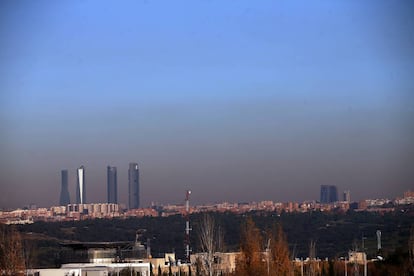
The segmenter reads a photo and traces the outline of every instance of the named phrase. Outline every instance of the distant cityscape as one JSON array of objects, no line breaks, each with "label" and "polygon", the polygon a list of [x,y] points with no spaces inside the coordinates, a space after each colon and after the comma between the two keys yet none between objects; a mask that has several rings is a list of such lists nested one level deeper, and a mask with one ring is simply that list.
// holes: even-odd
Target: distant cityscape
[{"label": "distant cityscape", "polygon": [[[135,209],[140,207],[140,201],[139,168],[137,163],[130,163],[128,171],[128,209]],[[118,204],[118,198],[117,171],[117,167],[107,166],[107,203]],[[86,183],[85,178],[86,172],[84,166],[80,166],[77,170],[76,197],[76,204],[87,204],[86,189]],[[65,169],[61,171],[61,189],[59,202],[61,206],[65,206],[71,203],[69,190],[68,179],[68,170]]]},{"label": "distant cityscape", "polygon": [[[101,218],[116,218],[139,217],[165,217],[173,215],[183,215],[187,214],[185,203],[161,205],[152,203],[149,207],[141,208],[140,203],[140,192],[139,169],[138,163],[130,163],[128,171],[128,206],[118,203],[117,167],[107,166],[107,202],[101,203],[88,203],[86,195],[85,166],[77,167],[76,199],[75,203],[71,203],[68,186],[68,169],[61,170],[61,190],[59,200],[60,205],[47,208],[39,208],[35,205],[30,205],[20,209],[0,211],[0,223],[9,224],[28,224],[38,221],[65,221]],[[406,191],[403,196],[393,199],[366,199],[356,202],[351,201],[351,190],[344,190],[341,200],[338,196],[338,188],[334,185],[320,185],[320,201],[315,200],[299,202],[277,202],[269,200],[245,203],[234,203],[226,202],[211,204],[189,206],[189,213],[212,212],[229,212],[241,214],[253,211],[266,211],[279,213],[306,212],[318,211],[325,212],[337,211],[345,212],[351,209],[355,211],[388,212],[393,211],[400,206],[414,204],[414,191]]]},{"label": "distant cityscape", "polygon": [[[320,195],[319,200],[309,200],[301,202],[278,202],[271,200],[243,203],[224,202],[220,203],[197,205],[190,205],[191,190],[186,190],[182,203],[161,205],[153,203],[147,207],[140,206],[140,173],[138,163],[131,162],[128,168],[128,205],[119,203],[118,198],[117,167],[107,165],[107,202],[88,203],[86,193],[86,171],[84,165],[76,168],[76,199],[73,204],[70,199],[68,176],[70,172],[66,169],[61,170],[61,189],[59,197],[60,205],[47,208],[38,208],[33,204],[21,209],[0,211],[0,224],[17,225],[29,224],[25,227],[36,227],[35,222],[71,222],[96,219],[117,219],[178,216],[185,219],[184,260],[176,259],[182,255],[174,252],[165,252],[157,257],[151,255],[151,249],[149,237],[145,245],[141,242],[142,236],[146,229],[140,229],[136,230],[135,242],[125,241],[86,242],[76,241],[65,241],[60,243],[59,251],[65,261],[60,268],[35,269],[41,275],[56,275],[77,270],[78,275],[83,275],[83,271],[92,271],[111,272],[128,269],[152,275],[149,271],[158,268],[158,275],[179,275],[182,268],[196,272],[200,260],[207,260],[206,252],[192,252],[190,233],[192,229],[190,225],[190,215],[194,214],[211,212],[220,213],[224,215],[234,215],[256,214],[260,216],[270,214],[280,216],[284,213],[291,214],[319,212],[348,215],[353,215],[357,212],[394,213],[404,212],[408,215],[412,212],[414,201],[414,191],[406,191],[402,197],[391,199],[386,198],[351,201],[351,190],[346,190],[340,193],[336,185],[320,185]],[[373,258],[368,260],[365,246],[360,250],[356,247],[348,252],[348,255],[335,261],[345,270],[356,271],[357,276],[361,267],[367,276],[369,266],[371,271],[375,271],[374,263],[384,260],[381,244],[381,230],[376,229],[377,251]],[[323,267],[333,261],[316,258],[315,245],[311,240],[309,256],[305,259],[296,257],[292,260],[288,259],[288,266],[294,271],[300,271],[301,276],[306,271],[318,270],[314,267]],[[243,256],[243,252],[235,251],[229,252],[213,252],[211,259],[215,270],[227,273],[236,273],[238,261]],[[270,237],[266,247],[258,253],[265,258],[269,258]],[[353,213],[347,213],[350,209]]]}]

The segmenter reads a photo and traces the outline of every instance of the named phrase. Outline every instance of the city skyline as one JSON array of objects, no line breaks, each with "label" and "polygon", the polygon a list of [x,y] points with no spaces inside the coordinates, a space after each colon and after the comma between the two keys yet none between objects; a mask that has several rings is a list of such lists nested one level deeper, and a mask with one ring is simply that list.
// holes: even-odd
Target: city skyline
[{"label": "city skyline", "polygon": [[[140,207],[140,195],[139,170],[138,163],[130,162],[128,170],[128,209],[135,209]],[[113,203],[118,204],[117,166],[107,166],[107,198],[106,203]],[[336,185],[320,185],[320,196],[319,203],[330,203],[337,202],[339,198],[338,195],[338,190]],[[61,180],[60,205],[65,205],[70,204],[70,196],[68,186],[68,170],[61,170]],[[82,194],[85,194],[85,187],[84,183],[85,175],[85,167],[83,165],[77,169],[77,182],[76,184],[77,204],[84,203],[80,198]],[[343,191],[343,201],[350,202],[350,191],[345,189]],[[261,200],[271,200],[273,199],[268,198],[267,198]],[[103,202],[105,201],[95,201],[95,203]],[[307,199],[311,201],[316,199]]]},{"label": "city skyline", "polygon": [[413,1],[304,1],[286,2],[264,1],[260,5],[247,1],[184,1],[180,2],[126,1],[122,3],[88,1],[58,2],[47,0],[33,1],[0,1],[0,36],[2,40],[0,57],[0,208],[16,208],[32,203],[41,206],[58,205],[62,168],[69,169],[68,182],[72,202],[76,202],[76,170],[82,163],[86,169],[85,184],[86,202],[105,202],[107,198],[107,165],[117,167],[118,201],[128,205],[128,166],[131,161],[138,161],[140,172],[140,206],[148,206],[152,202],[168,203],[183,202],[185,190],[191,189],[193,203],[230,201],[247,202],[271,199],[276,201],[318,199],[320,185],[336,185],[339,191],[350,190],[354,201],[369,197],[394,197],[413,187],[414,141],[414,92],[414,62]]}]

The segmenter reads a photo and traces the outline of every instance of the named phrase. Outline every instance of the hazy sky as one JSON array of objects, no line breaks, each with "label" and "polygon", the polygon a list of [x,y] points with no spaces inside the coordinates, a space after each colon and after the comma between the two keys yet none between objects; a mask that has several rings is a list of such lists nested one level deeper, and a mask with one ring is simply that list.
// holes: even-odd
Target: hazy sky
[{"label": "hazy sky", "polygon": [[141,170],[141,203],[182,203],[187,188],[193,189],[193,203],[266,200],[285,201],[319,199],[320,184],[337,184],[339,192],[349,188],[353,199],[397,196],[414,186],[414,7],[413,1],[128,1],[34,1],[4,0],[0,5],[0,208],[14,208],[30,203],[45,206],[58,204],[60,189],[60,169],[68,169],[71,200],[75,199],[76,168],[83,164],[86,168],[87,201],[103,203],[106,199],[106,165],[118,167],[118,200],[127,204],[127,171],[129,162],[138,162]]}]

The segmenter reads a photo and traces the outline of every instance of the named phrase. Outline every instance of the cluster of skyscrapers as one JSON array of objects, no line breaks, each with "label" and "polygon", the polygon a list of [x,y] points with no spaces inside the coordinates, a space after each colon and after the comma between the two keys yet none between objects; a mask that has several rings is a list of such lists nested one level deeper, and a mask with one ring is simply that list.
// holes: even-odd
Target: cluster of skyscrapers
[{"label": "cluster of skyscrapers", "polygon": [[338,201],[338,198],[337,187],[333,185],[321,185],[320,192],[320,202],[323,203],[332,203]]},{"label": "cluster of skyscrapers", "polygon": [[[129,209],[134,209],[139,208],[140,204],[139,188],[139,168],[137,163],[130,163],[128,173],[128,205]],[[118,204],[118,196],[117,173],[117,167],[107,166],[107,203],[111,203]],[[81,165],[77,170],[76,199],[76,204],[83,204],[87,203],[86,198],[85,168],[85,167]],[[68,170],[61,170],[61,182],[60,205],[65,206],[70,204],[70,198],[68,186]]]},{"label": "cluster of skyscrapers", "polygon": [[[337,187],[334,185],[321,185],[320,190],[320,203],[330,203],[337,202],[338,200],[338,194]],[[345,190],[343,194],[343,201],[348,202],[352,201],[351,200],[350,196],[350,192],[349,190]]]}]

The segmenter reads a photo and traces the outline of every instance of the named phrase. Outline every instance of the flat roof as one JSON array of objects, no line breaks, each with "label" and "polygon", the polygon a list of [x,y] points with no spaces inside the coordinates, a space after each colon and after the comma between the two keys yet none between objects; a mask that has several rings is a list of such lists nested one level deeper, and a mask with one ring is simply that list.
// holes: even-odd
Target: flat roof
[{"label": "flat roof", "polygon": [[116,241],[114,242],[64,242],[60,243],[60,245],[65,247],[69,247],[73,249],[82,249],[97,248],[101,249],[110,248],[114,248],[132,246],[134,243],[130,241]]}]

